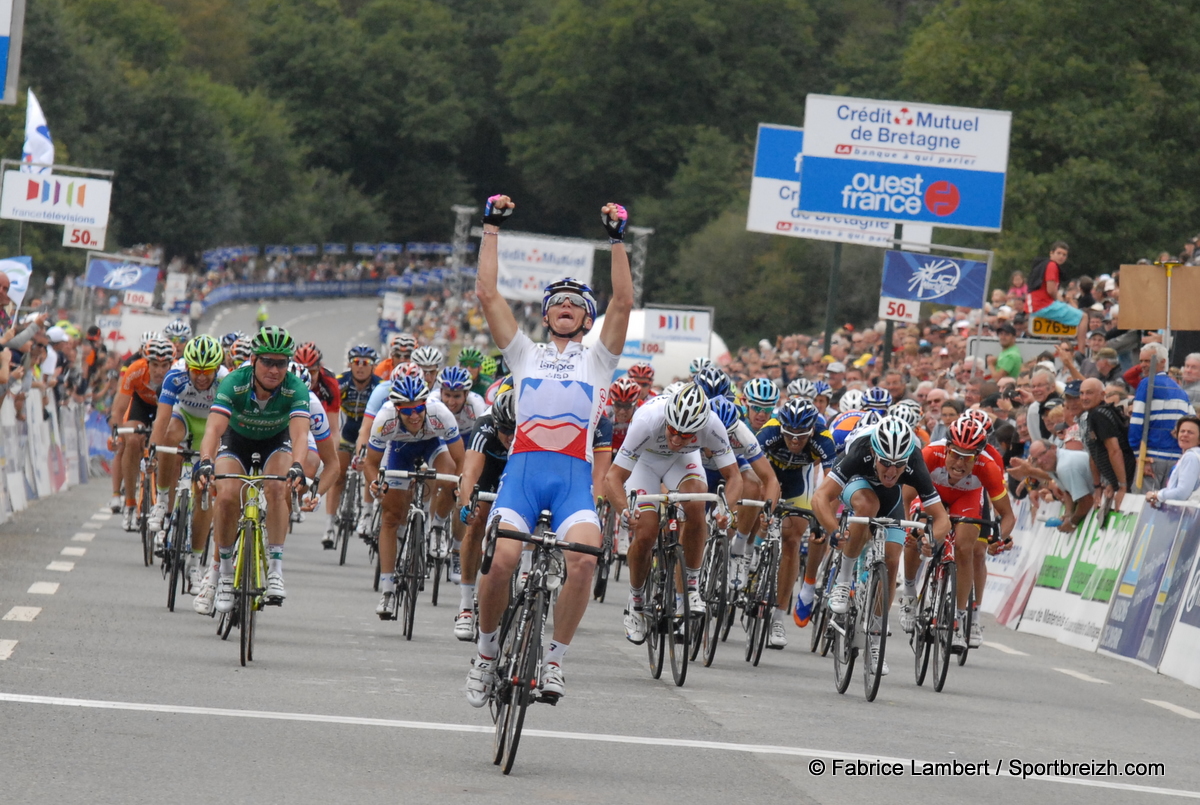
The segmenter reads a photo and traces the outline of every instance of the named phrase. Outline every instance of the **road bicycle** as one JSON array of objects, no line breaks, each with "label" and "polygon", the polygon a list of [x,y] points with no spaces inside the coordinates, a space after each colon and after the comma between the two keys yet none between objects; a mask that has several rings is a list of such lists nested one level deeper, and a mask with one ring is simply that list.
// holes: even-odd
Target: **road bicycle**
[{"label": "road bicycle", "polygon": [[[169,578],[167,609],[173,613],[178,594],[187,591],[189,582],[186,573],[186,565],[192,554],[192,520],[194,505],[192,494],[192,482],[195,460],[199,455],[198,451],[173,446],[152,446],[152,452],[179,456],[183,459],[175,492],[175,502],[163,529],[166,535],[162,555],[162,570],[164,578]],[[207,541],[205,549],[199,560],[201,568],[205,566],[208,553]]]},{"label": "road bicycle", "polygon": [[682,578],[686,566],[682,546],[679,541],[680,525],[685,519],[682,503],[695,501],[715,504],[723,501],[720,496],[710,493],[682,493],[674,491],[664,494],[646,494],[630,493],[629,511],[638,511],[638,506],[645,503],[663,504],[659,516],[659,529],[653,550],[651,566],[647,580],[643,615],[646,625],[646,639],[651,675],[656,679],[661,677],[666,655],[670,656],[672,676],[676,686],[682,686],[686,680],[693,630],[699,626],[693,623],[687,587]]},{"label": "road bicycle", "polygon": [[499,633],[500,651],[495,669],[495,683],[489,704],[495,724],[492,761],[507,775],[513,767],[528,706],[536,701],[556,705],[558,695],[541,693],[544,633],[553,595],[566,582],[567,568],[562,551],[572,551],[600,557],[602,548],[560,540],[551,529],[551,512],[542,510],[532,534],[501,528],[499,518],[493,516],[485,532],[480,573],[487,574],[491,567],[498,538],[511,539],[533,546],[530,569],[513,602],[503,616]]},{"label": "road bicycle", "polygon": [[[412,640],[417,596],[424,586],[430,556],[427,538],[425,501],[426,483],[438,481],[457,484],[460,476],[437,473],[431,470],[387,470],[382,473],[381,499],[386,494],[389,482],[409,480],[411,493],[408,514],[403,532],[400,536],[394,569],[396,583],[391,610],[381,615],[381,619],[402,620],[402,634],[408,640]],[[433,576],[434,591],[433,598],[436,606],[436,591],[440,575],[440,571]],[[380,540],[390,536],[379,533]],[[382,509],[382,502],[377,508]]]},{"label": "road bicycle", "polygon": [[[212,475],[212,480],[236,479],[243,482],[240,493],[241,512],[237,525],[237,535],[234,571],[234,605],[230,612],[221,614],[217,632],[226,640],[233,627],[237,625],[240,635],[240,662],[242,666],[253,660],[253,645],[256,632],[256,615],[266,605],[280,606],[283,600],[264,597],[267,571],[267,550],[265,522],[267,501],[263,491],[264,484],[271,481],[288,483],[289,479],[286,475],[265,475],[261,473],[262,461],[260,453],[253,453],[248,474],[222,473]],[[212,485],[208,484],[201,504],[206,510],[210,504]],[[298,508],[298,494],[293,491],[292,508]]]},{"label": "road bicycle", "polygon": [[728,510],[724,503],[724,486],[720,485],[717,493],[723,502],[707,508],[706,515],[708,537],[706,541],[699,583],[700,596],[705,603],[705,609],[693,634],[690,660],[695,661],[702,650],[704,667],[710,667],[713,661],[730,604],[728,586],[728,568],[730,551],[728,533],[718,525],[718,518],[722,515],[728,516]]},{"label": "road bicycle", "polygon": [[[480,503],[493,504],[498,494],[482,491],[477,484],[473,490],[469,503],[469,509],[475,519],[480,515]],[[473,630],[472,643],[477,642],[479,633],[479,611],[477,595],[472,595]]]},{"label": "road bicycle", "polygon": [[[888,578],[885,557],[887,528],[902,528],[927,529],[926,523],[888,518],[855,516],[843,511],[840,533],[844,533],[848,524],[863,524],[870,528],[871,538],[855,561],[853,586],[847,614],[831,613],[829,628],[834,632],[833,651],[836,690],[841,695],[848,688],[857,655],[864,653],[863,672],[865,699],[870,702],[876,699],[885,659],[888,628]],[[839,552],[836,562],[838,566],[848,559]]]},{"label": "road bicycle", "polygon": [[[150,567],[154,561],[154,535],[149,528],[149,515],[154,503],[155,486],[154,479],[155,462],[147,445],[139,462],[139,479],[136,509],[138,514],[137,527],[142,542],[144,566]],[[114,429],[117,436],[135,434],[150,435],[150,427],[140,423],[135,426],[122,426]]]},{"label": "road bicycle", "polygon": [[601,526],[602,542],[602,553],[596,564],[593,587],[593,599],[601,603],[605,601],[608,583],[616,556],[616,513],[607,499],[601,499],[597,507],[597,515]]},{"label": "road bicycle", "polygon": [[810,652],[818,653],[826,657],[833,643],[833,633],[828,629],[831,613],[826,604],[828,596],[836,582],[836,567],[835,560],[837,544],[836,535],[830,535],[827,548],[817,569],[816,576],[817,583],[814,587],[814,599],[812,603],[810,626]]},{"label": "road bicycle", "polygon": [[349,543],[355,535],[357,525],[362,509],[362,488],[363,478],[360,470],[349,468],[347,470],[341,497],[335,515],[335,549],[339,551],[339,566],[345,565]]}]

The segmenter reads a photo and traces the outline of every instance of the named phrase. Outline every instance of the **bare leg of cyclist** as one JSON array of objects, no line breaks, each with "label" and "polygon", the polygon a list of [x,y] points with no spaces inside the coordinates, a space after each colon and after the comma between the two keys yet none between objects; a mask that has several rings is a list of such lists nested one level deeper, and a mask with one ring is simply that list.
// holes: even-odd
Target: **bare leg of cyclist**
[{"label": "bare leg of cyclist", "polygon": [[[790,606],[796,581],[799,575],[800,549],[803,534],[808,522],[806,521],[793,517],[784,520],[782,530],[782,549],[777,577],[777,610],[776,619],[781,621]],[[810,546],[809,564],[812,562]]]},{"label": "bare leg of cyclist", "polygon": [[895,595],[897,577],[902,553],[904,548],[901,544],[892,542],[887,542],[885,546],[885,560],[888,577],[887,590],[888,599],[887,603],[890,611]]},{"label": "bare leg of cyclist", "polygon": [[954,533],[957,576],[957,609],[964,612],[967,607],[974,577],[975,557],[975,545],[979,531],[979,526],[967,523],[960,523],[955,526]]},{"label": "bare leg of cyclist", "polygon": [[462,586],[471,586],[472,592],[476,583],[482,556],[481,548],[484,528],[491,509],[491,502],[480,502],[478,506],[478,511],[473,522],[462,527],[460,553],[462,577]]},{"label": "bare leg of cyclist", "polygon": [[[758,524],[760,509],[746,506],[736,507],[738,527],[730,543],[730,556],[739,557],[746,553],[748,542],[755,532]],[[754,473],[743,473],[743,499],[754,500],[761,499],[762,487]]]},{"label": "bare leg of cyclist", "polygon": [[[560,592],[554,614],[554,629],[553,638],[547,645],[546,662],[561,666],[568,647],[592,597],[592,584],[596,563],[596,557],[578,552],[567,552],[565,556],[567,571],[567,579]],[[567,541],[598,547],[602,545],[602,536],[597,524],[584,522],[576,524],[568,529],[566,536]]]},{"label": "bare leg of cyclist", "polygon": [[124,477],[124,467],[125,437],[119,437],[116,442],[114,453],[111,465],[113,469],[111,473],[113,497],[118,497],[121,493],[122,482]]},{"label": "bare leg of cyclist", "polygon": [[381,500],[382,509],[378,551],[381,571],[380,584],[380,592],[384,595],[395,592],[396,581],[394,573],[398,548],[398,529],[403,522],[410,503],[410,494],[409,490],[391,486]]},{"label": "bare leg of cyclist", "polygon": [[125,507],[136,506],[138,490],[138,479],[140,463],[143,456],[145,445],[145,436],[141,434],[127,434],[123,437],[124,447],[122,459],[122,478],[124,483]]},{"label": "bare leg of cyclist", "polygon": [[[479,654],[488,659],[494,659],[498,654],[498,634],[501,618],[509,602],[510,582],[524,548],[524,543],[498,538],[495,545],[491,567],[488,573],[479,575],[477,582],[477,597],[479,608]],[[513,530],[520,530],[518,526],[503,522],[502,527]]]},{"label": "bare leg of cyclist", "polygon": [[643,509],[631,529],[631,541],[627,554],[630,586],[636,598],[644,588],[649,570],[654,546],[657,537],[659,525],[656,510],[652,507],[648,506]]}]

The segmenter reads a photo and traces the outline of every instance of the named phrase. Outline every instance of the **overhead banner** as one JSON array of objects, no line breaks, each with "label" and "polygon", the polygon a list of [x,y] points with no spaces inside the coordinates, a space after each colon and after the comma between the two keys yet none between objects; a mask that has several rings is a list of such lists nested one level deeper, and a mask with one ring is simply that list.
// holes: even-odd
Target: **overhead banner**
[{"label": "overhead banner", "polygon": [[809,94],[806,103],[799,209],[805,213],[867,217],[905,223],[925,223],[942,227],[996,231],[1001,229],[1012,112]]},{"label": "overhead banner", "polygon": [[159,271],[159,266],[123,260],[118,256],[96,257],[89,258],[85,277],[81,284],[90,287],[98,287],[110,290],[126,290],[153,291],[156,285]]},{"label": "overhead banner", "polygon": [[498,237],[498,259],[499,263],[498,284],[500,294],[511,301],[541,302],[545,286],[554,281],[569,277],[591,284],[595,248],[588,242],[509,235],[502,233]]},{"label": "overhead banner", "polygon": [[967,307],[978,309],[983,307],[987,283],[987,263],[928,254],[891,250],[885,253],[881,296],[896,299]]},{"label": "overhead banner", "polygon": [[802,129],[787,126],[759,123],[747,219],[747,230],[757,232],[820,240],[889,247],[894,234],[894,223],[865,218],[806,214],[799,211],[800,176],[804,133]]},{"label": "overhead banner", "polygon": [[680,341],[708,345],[712,332],[712,311],[704,309],[646,307],[645,312],[643,342]]},{"label": "overhead banner", "polygon": [[107,228],[112,185],[108,180],[57,175],[49,176],[14,171],[5,171],[0,199],[0,218],[30,222],[63,225],[80,225],[97,228]]}]

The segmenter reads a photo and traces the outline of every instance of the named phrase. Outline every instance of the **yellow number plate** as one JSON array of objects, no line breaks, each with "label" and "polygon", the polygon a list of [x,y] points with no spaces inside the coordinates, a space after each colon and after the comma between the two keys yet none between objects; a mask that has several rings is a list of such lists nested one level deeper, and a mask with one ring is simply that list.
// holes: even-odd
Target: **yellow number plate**
[{"label": "yellow number plate", "polygon": [[1047,319],[1034,317],[1031,321],[1030,334],[1035,336],[1050,337],[1075,337],[1077,334],[1077,327],[1067,325]]}]

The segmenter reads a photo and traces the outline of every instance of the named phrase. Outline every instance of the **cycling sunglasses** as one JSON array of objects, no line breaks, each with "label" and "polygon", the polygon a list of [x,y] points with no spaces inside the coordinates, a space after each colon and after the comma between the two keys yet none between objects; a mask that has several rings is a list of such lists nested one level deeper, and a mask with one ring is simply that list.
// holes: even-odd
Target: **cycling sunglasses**
[{"label": "cycling sunglasses", "polygon": [[277,359],[273,358],[259,357],[257,362],[269,369],[286,369],[289,362],[287,359]]},{"label": "cycling sunglasses", "polygon": [[403,416],[410,416],[422,414],[426,411],[426,405],[422,403],[416,405],[401,407],[398,406],[396,409],[399,414]]},{"label": "cycling sunglasses", "polygon": [[965,451],[951,447],[948,452],[963,458],[974,458],[978,456],[978,452]]},{"label": "cycling sunglasses", "polygon": [[587,305],[582,295],[576,293],[564,292],[561,292],[551,295],[547,303],[548,307],[566,303],[582,309],[587,309]]},{"label": "cycling sunglasses", "polygon": [[877,455],[876,459],[884,468],[904,468],[908,463],[907,458],[894,461],[885,459]]},{"label": "cycling sunglasses", "polygon": [[811,436],[814,431],[810,430],[800,432],[790,431],[785,429],[781,429],[781,433],[785,438],[792,439],[798,439]]},{"label": "cycling sunglasses", "polygon": [[750,405],[749,408],[752,411],[759,413],[766,414],[771,414],[774,410],[774,406],[760,406]]},{"label": "cycling sunglasses", "polygon": [[355,358],[350,361],[351,366],[373,366],[374,362],[368,358]]},{"label": "cycling sunglasses", "polygon": [[682,433],[668,424],[667,429],[668,434],[687,442],[693,441],[697,438],[697,434],[693,433]]},{"label": "cycling sunglasses", "polygon": [[203,377],[213,376],[217,373],[217,368],[201,369],[189,368],[188,370],[191,374]]}]

